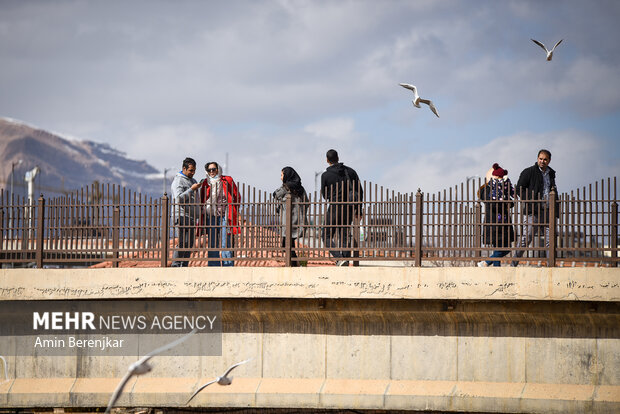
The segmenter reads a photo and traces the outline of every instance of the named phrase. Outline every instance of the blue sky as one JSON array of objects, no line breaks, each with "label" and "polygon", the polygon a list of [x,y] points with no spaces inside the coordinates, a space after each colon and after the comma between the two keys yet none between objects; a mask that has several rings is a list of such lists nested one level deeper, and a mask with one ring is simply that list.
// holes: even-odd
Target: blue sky
[{"label": "blue sky", "polygon": [[[620,25],[620,1],[226,1],[61,1],[0,1],[0,115],[69,136],[107,143],[137,159],[144,159],[159,169],[178,167],[185,156],[194,156],[200,167],[209,160],[229,161],[228,172],[237,180],[269,191],[277,187],[281,168],[288,165],[298,170],[307,189],[313,191],[315,173],[325,168],[325,150],[337,148],[344,163],[354,167],[362,178],[398,191],[436,191],[462,182],[467,176],[482,175],[497,161],[516,182],[520,170],[534,163],[539,147],[550,149],[560,191],[567,191],[605,177],[620,175]],[[397,85],[401,82],[417,85],[421,97],[433,99],[441,117],[437,119],[427,107],[413,108],[411,92]],[[551,46],[563,38],[550,63],[531,37]]]}]

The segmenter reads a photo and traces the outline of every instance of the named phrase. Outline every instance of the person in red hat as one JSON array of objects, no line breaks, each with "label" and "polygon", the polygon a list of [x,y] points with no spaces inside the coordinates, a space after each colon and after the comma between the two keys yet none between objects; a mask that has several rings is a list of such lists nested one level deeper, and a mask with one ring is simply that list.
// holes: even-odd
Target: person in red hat
[{"label": "person in red hat", "polygon": [[[479,197],[484,203],[485,210],[483,232],[483,240],[486,245],[493,246],[496,250],[491,254],[490,258],[498,258],[506,256],[511,250],[507,250],[515,239],[515,234],[511,219],[511,209],[513,205],[514,189],[508,176],[508,171],[500,167],[496,162],[487,173],[485,184],[479,189]],[[479,267],[492,266],[500,266],[500,261],[496,260],[488,260],[477,263]]]}]

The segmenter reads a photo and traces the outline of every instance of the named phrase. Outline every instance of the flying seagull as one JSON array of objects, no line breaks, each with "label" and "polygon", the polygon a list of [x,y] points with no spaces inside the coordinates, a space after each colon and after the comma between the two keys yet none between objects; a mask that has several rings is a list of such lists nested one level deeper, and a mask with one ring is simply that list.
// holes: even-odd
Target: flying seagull
[{"label": "flying seagull", "polygon": [[233,365],[229,367],[225,373],[221,376],[211,381],[204,384],[197,389],[191,396],[186,403],[186,405],[201,391],[208,386],[214,383],[218,383],[218,384],[223,386],[231,384],[233,378],[228,376],[233,369],[252,360],[253,358],[248,359],[240,362]]},{"label": "flying seagull", "polygon": [[4,372],[5,376],[5,380],[1,382],[3,383],[9,380],[8,373],[8,369],[6,359],[2,356],[0,354],[0,359],[2,360],[3,364]]},{"label": "flying seagull", "polygon": [[546,48],[544,44],[534,39],[531,39],[533,42],[545,50],[545,51],[547,55],[546,61],[551,61],[553,56],[554,49],[564,40],[562,39],[556,43],[554,47],[550,51]]},{"label": "flying seagull", "polygon": [[196,333],[197,329],[193,329],[190,333],[147,354],[138,361],[133,363],[129,366],[128,371],[122,379],[113,393],[105,412],[107,414],[108,414],[121,395],[126,384],[134,375],[142,375],[151,371],[153,367],[147,363],[151,358],[172,348],[182,343],[192,335]]},{"label": "flying seagull", "polygon": [[431,100],[422,99],[418,94],[416,86],[404,83],[400,83],[399,85],[403,87],[412,91],[414,95],[414,99],[412,101],[413,105],[418,108],[421,108],[420,102],[428,105],[434,114],[438,117],[439,117],[439,115],[436,109],[436,108]]}]

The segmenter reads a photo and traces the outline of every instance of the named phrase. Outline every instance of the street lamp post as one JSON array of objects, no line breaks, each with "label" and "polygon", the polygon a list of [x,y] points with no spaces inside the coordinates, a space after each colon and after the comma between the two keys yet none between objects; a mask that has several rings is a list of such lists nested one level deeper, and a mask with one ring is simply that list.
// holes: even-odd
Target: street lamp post
[{"label": "street lamp post", "polygon": [[164,168],[163,183],[163,188],[162,195],[165,194],[166,194],[167,174],[168,170],[169,171],[173,169],[171,168]]},{"label": "street lamp post", "polygon": [[[319,191],[318,190],[318,177],[326,170],[322,170],[322,171],[315,172],[315,192]],[[320,195],[319,198],[320,200]]]},{"label": "street lamp post", "polygon": [[[10,189],[11,199],[9,200],[14,200],[14,170],[16,165],[21,165],[23,161],[24,160],[20,159],[16,162],[12,162],[11,165],[11,174]],[[11,228],[13,225],[13,210],[14,206],[12,205],[14,201],[11,201],[11,205],[9,209],[9,227]]]},{"label": "street lamp post", "polygon": [[13,187],[14,177],[14,169],[16,165],[19,165],[24,161],[21,159],[16,162],[12,162],[11,165],[11,185],[10,189],[11,193],[11,197],[13,197],[13,193],[14,189]]}]

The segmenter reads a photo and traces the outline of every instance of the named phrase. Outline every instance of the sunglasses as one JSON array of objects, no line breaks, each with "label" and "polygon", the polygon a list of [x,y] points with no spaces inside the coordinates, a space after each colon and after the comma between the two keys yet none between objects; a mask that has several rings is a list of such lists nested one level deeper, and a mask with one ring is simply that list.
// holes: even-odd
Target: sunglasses
[{"label": "sunglasses", "polygon": [[217,168],[210,168],[205,171],[209,172],[217,172]]}]

